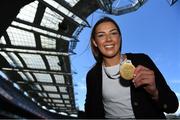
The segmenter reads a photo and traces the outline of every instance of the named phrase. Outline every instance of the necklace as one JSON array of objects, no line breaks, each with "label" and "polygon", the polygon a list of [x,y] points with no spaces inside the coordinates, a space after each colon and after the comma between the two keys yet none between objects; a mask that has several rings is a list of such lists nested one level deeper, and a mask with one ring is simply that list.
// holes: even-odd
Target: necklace
[{"label": "necklace", "polygon": [[118,64],[118,69],[116,69],[115,73],[113,70],[113,72],[108,69],[107,67],[103,66],[103,68],[105,72],[105,73],[108,77],[112,79],[116,79],[120,77],[120,72],[119,74],[120,70],[121,64],[127,59],[123,57],[125,56],[121,55],[120,58],[120,64]]}]

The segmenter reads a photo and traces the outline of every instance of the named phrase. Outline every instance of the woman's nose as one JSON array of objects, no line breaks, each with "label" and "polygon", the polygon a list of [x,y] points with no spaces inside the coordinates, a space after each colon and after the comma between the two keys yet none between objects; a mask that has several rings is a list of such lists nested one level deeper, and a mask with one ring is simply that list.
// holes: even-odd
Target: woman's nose
[{"label": "woman's nose", "polygon": [[111,41],[112,39],[111,35],[109,34],[106,35],[106,40]]}]

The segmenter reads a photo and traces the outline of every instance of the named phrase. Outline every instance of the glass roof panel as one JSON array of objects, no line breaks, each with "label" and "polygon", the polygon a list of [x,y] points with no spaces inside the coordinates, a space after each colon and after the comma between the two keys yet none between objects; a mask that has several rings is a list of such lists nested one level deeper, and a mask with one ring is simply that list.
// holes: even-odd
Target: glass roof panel
[{"label": "glass roof panel", "polygon": [[4,52],[0,52],[0,53],[8,62],[11,66],[15,67],[16,66],[12,60],[13,59],[9,59],[11,58]]},{"label": "glass roof panel", "polygon": [[64,0],[69,3],[71,7],[72,7],[81,0]]},{"label": "glass roof panel", "polygon": [[47,97],[47,94],[43,93],[41,94],[45,97]]},{"label": "glass roof panel", "polygon": [[13,86],[19,90],[21,89],[19,85],[20,84],[18,84],[14,82],[13,85]]},{"label": "glass roof panel", "polygon": [[41,86],[36,84],[35,86],[35,90],[42,90],[42,88],[40,87]]},{"label": "glass roof panel", "polygon": [[48,74],[34,73],[33,73],[35,76],[37,80],[37,81],[44,82],[48,82],[52,83],[53,82],[51,76]]},{"label": "glass roof panel", "polygon": [[24,72],[24,74],[28,79],[30,81],[34,81],[34,80],[32,76],[29,72]]},{"label": "glass roof panel", "polygon": [[9,55],[16,65],[16,66],[21,68],[24,67],[20,60],[19,59],[15,54],[11,52],[12,53],[8,53]]},{"label": "glass roof panel", "polygon": [[38,1],[34,1],[36,2],[33,2],[25,6],[21,9],[19,15],[18,13],[17,18],[27,21],[31,22],[31,24],[34,20],[35,14],[37,9]]},{"label": "glass roof panel", "polygon": [[0,40],[0,44],[6,44],[6,42],[4,38],[4,36],[2,36]]},{"label": "glass roof panel", "polygon": [[33,33],[26,31],[18,29],[13,27],[9,27],[7,30],[9,36],[11,41],[11,44],[17,46],[21,46],[32,47],[36,47],[35,39]]},{"label": "glass roof panel", "polygon": [[68,100],[63,101],[67,104],[69,104],[71,102]]},{"label": "glass roof panel", "polygon": [[54,98],[60,98],[60,95],[59,94],[55,94],[49,93],[49,95],[48,93],[49,97]]},{"label": "glass roof panel", "polygon": [[[58,103],[64,103],[62,101],[62,100],[53,99],[53,102]],[[63,104],[63,105],[64,105],[65,104]]]},{"label": "glass roof panel", "polygon": [[56,79],[56,83],[61,83],[65,84],[64,76],[62,75],[54,75],[55,79]]},{"label": "glass roof panel", "polygon": [[58,105],[61,103],[63,103],[63,100],[60,100],[59,98],[58,103],[55,104]]},{"label": "glass roof panel", "polygon": [[24,80],[28,81],[27,77],[23,74],[25,73],[19,72],[18,72],[23,79]]},{"label": "glass roof panel", "polygon": [[66,105],[67,107],[71,107],[71,105]]},{"label": "glass roof panel", "polygon": [[19,53],[19,54],[25,62],[28,68],[33,68],[42,69],[46,69],[46,67],[41,56],[40,55],[30,54]]},{"label": "glass roof panel", "polygon": [[64,94],[61,96],[65,99],[69,99],[69,95],[68,94]]},{"label": "glass roof panel", "polygon": [[44,1],[55,8],[69,17],[74,19],[74,20],[80,24],[83,23],[83,20],[82,20],[77,16],[70,11],[66,8],[56,2],[57,1],[51,0],[44,0]]},{"label": "glass roof panel", "polygon": [[67,88],[65,87],[59,87],[60,91],[62,92],[66,92],[67,94]]},{"label": "glass roof panel", "polygon": [[55,39],[46,37],[41,35],[40,38],[41,36],[41,42],[42,48],[56,49],[56,40]]},{"label": "glass roof panel", "polygon": [[39,96],[43,97],[47,97],[47,95],[43,93],[38,93]]},{"label": "glass roof panel", "polygon": [[64,107],[66,105],[62,104],[56,104],[56,106],[60,107]]},{"label": "glass roof panel", "polygon": [[57,33],[52,32],[48,30],[40,29],[42,28],[35,27],[28,25],[24,24],[14,21],[12,23],[13,26],[21,27],[19,28],[26,29],[28,31],[32,31],[34,34],[34,32],[40,34],[46,35],[57,38],[61,38],[62,35],[61,35]]},{"label": "glass roof panel", "polygon": [[5,78],[3,79],[8,80],[8,76],[3,72],[5,71],[0,71],[0,77]]},{"label": "glass roof panel", "polygon": [[[50,106],[54,106],[54,104],[50,103],[47,104]],[[47,100],[46,101],[47,103]]]},{"label": "glass roof panel", "polygon": [[63,100],[60,100],[57,104],[56,102],[56,106],[61,105],[62,102],[63,104]]},{"label": "glass roof panel", "polygon": [[46,8],[43,18],[41,24],[41,26],[47,27],[55,30],[58,30],[58,24],[61,23],[64,18],[55,12],[51,10],[48,8]]},{"label": "glass roof panel", "polygon": [[57,92],[57,88],[55,86],[51,86],[43,85],[44,90],[47,91],[53,92]]},{"label": "glass roof panel", "polygon": [[[51,100],[46,98],[43,99],[45,102],[51,102]],[[48,104],[51,105],[50,103]]]},{"label": "glass roof panel", "polygon": [[60,64],[59,66],[58,63],[59,65],[59,60],[58,56],[46,56],[47,59],[51,70],[61,70]]},{"label": "glass roof panel", "polygon": [[114,0],[112,3],[112,8],[115,9],[120,7],[124,7],[125,9],[125,6],[129,6],[131,4],[138,2],[137,0]]}]

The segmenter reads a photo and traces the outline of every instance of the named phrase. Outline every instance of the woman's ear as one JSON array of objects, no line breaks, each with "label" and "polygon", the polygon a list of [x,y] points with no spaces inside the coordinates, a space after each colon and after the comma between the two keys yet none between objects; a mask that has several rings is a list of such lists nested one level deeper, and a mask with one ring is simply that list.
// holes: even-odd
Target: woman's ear
[{"label": "woman's ear", "polygon": [[92,41],[95,47],[97,47],[97,46],[96,42],[93,38]]}]

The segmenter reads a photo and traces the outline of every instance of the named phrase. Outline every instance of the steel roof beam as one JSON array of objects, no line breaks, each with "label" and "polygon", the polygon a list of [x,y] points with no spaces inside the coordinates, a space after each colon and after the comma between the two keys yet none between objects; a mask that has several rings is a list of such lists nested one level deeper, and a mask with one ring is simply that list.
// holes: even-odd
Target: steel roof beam
[{"label": "steel roof beam", "polygon": [[1,46],[0,51],[7,52],[20,53],[33,54],[46,55],[59,56],[59,55],[62,56],[69,56],[69,53],[63,52],[48,51],[42,50],[36,50],[24,48],[20,49],[20,47],[18,50],[18,47],[12,48],[9,47],[9,48],[5,46]]},{"label": "steel roof beam", "polygon": [[68,72],[57,71],[53,70],[53,72],[51,69],[51,71],[39,69],[33,69],[27,68],[29,69],[17,68],[12,68],[2,67],[4,68],[0,68],[0,70],[9,71],[23,72],[37,73],[48,74],[62,75],[66,75],[70,76],[73,74]]},{"label": "steel roof beam", "polygon": [[102,9],[109,14],[118,15],[120,15],[135,11],[138,9],[148,1],[146,0],[134,0],[132,4],[130,4],[120,7],[116,8],[112,8],[112,5],[114,0],[104,0],[106,1],[102,0],[97,0],[101,7],[101,9]]},{"label": "steel roof beam", "polygon": [[[35,90],[32,89],[27,91],[29,93],[45,93],[58,94],[68,94],[65,92],[59,92],[61,93],[53,91],[48,91],[42,90],[44,91],[39,90]],[[53,99],[51,97],[48,98]],[[70,99],[66,99],[64,100],[68,100]]]},{"label": "steel roof beam", "polygon": [[76,21],[73,20],[66,15],[62,12],[58,10],[56,9],[58,8],[54,8],[54,7],[43,0],[37,0],[46,6],[60,15],[68,20],[68,21],[72,21],[75,25],[79,26],[80,24]]},{"label": "steel roof beam", "polygon": [[[12,23],[10,26],[20,29],[34,33],[39,33],[37,34],[43,35],[47,37],[49,37],[55,39],[62,39],[66,41],[77,41],[75,38],[70,35],[65,34],[63,35],[59,34],[59,32],[45,27],[40,26],[42,27],[40,27],[36,25],[33,25],[33,24],[26,21],[20,20],[21,19],[17,20],[18,19],[14,20],[14,21],[18,24],[14,25],[16,23]],[[64,39],[62,38],[66,38],[64,37],[71,39],[69,40]],[[28,27],[31,29],[26,28]],[[16,25],[19,24],[21,25]],[[22,26],[23,24],[23,28]],[[45,34],[46,33],[48,34]]]},{"label": "steel roof beam", "polygon": [[[85,22],[85,26],[90,27],[90,26],[86,19],[82,17],[83,16],[79,14],[81,13],[75,11],[74,9],[73,11],[73,7],[70,7],[68,3],[67,5],[67,2],[63,0],[55,0],[55,1],[67,9],[71,12],[73,13],[78,17]],[[81,16],[81,17],[80,18],[80,16]]]},{"label": "steel roof beam", "polygon": [[46,85],[50,86],[63,87],[73,87],[66,84],[54,82],[41,82],[37,80],[36,82],[32,81],[17,81],[18,84],[22,84],[35,85]]},{"label": "steel roof beam", "polygon": [[[55,34],[59,34],[59,31],[53,30],[53,29],[42,26],[36,24],[26,21],[22,20],[18,18],[14,19],[15,22],[21,23],[25,25],[31,26],[39,29],[51,32]],[[72,37],[72,35],[68,35],[68,34],[61,33],[61,35],[69,37]]]}]

